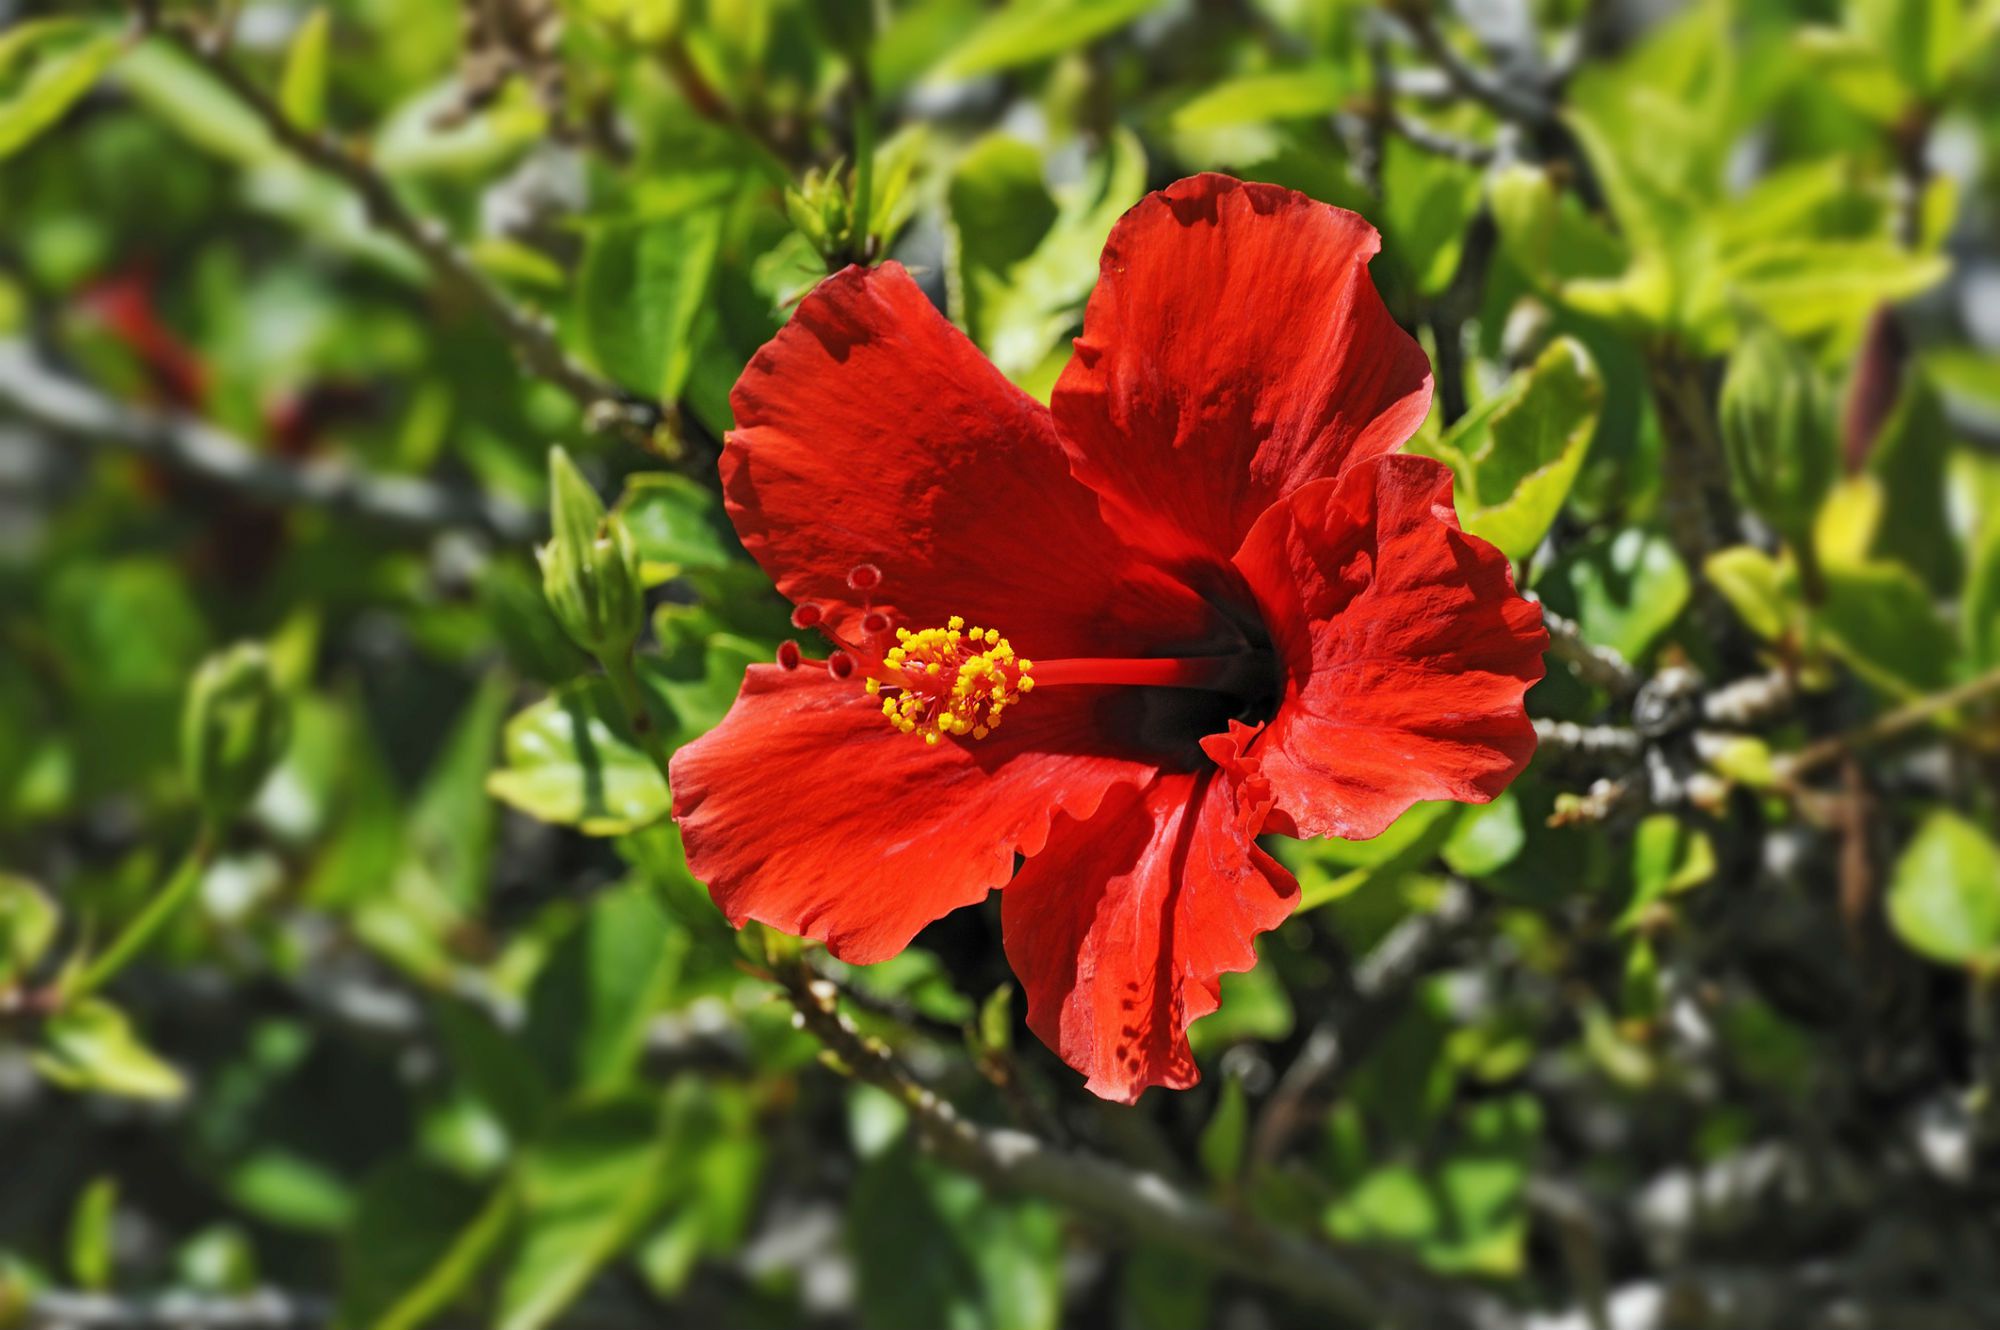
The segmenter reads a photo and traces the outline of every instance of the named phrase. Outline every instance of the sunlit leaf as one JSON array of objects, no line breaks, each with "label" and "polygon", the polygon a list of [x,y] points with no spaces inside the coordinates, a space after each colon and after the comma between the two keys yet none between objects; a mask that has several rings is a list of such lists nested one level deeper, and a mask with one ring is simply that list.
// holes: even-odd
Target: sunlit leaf
[{"label": "sunlit leaf", "polygon": [[2000,968],[2000,850],[1989,834],[1954,813],[1937,811],[1924,822],[1898,860],[1892,874],[1887,905],[1890,922],[1901,939],[1916,952],[1941,963],[1970,966],[1989,971]]},{"label": "sunlit leaf", "polygon": [[487,792],[533,817],[576,827],[590,835],[618,835],[638,829],[665,815],[670,804],[666,782],[633,733],[609,684],[599,677],[568,684],[513,718],[504,731],[502,766],[487,776]]}]

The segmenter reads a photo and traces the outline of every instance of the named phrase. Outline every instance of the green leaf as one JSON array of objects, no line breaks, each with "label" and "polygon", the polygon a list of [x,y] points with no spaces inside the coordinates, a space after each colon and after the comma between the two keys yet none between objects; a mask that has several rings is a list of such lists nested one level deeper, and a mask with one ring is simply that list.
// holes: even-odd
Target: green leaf
[{"label": "green leaf", "polygon": [[1802,610],[1798,602],[1795,579],[1789,566],[1753,546],[1743,545],[1721,550],[1704,561],[1704,573],[1743,622],[1767,642],[1785,639],[1800,621]]},{"label": "green leaf", "polygon": [[1672,814],[1658,813],[1642,819],[1633,837],[1631,862],[1632,896],[1616,927],[1627,930],[1638,925],[1650,907],[1665,897],[1687,891],[1713,878],[1718,866],[1713,844],[1706,832],[1688,826]]},{"label": "green leaf", "polygon": [[649,398],[670,402],[679,396],[695,359],[691,336],[711,285],[721,238],[721,213],[711,208],[643,221],[607,224],[591,233],[578,282],[580,329],[591,355],[606,374]]},{"label": "green leaf", "polygon": [[1937,811],[1924,822],[1894,867],[1887,903],[1890,922],[1901,939],[1915,952],[1944,964],[1969,966],[1990,973],[2000,968],[2000,848],[1986,832],[1952,812]]},{"label": "green leaf", "polygon": [[530,989],[525,1045],[539,1062],[550,1084],[588,1094],[617,1089],[628,1079],[643,1051],[646,1029],[677,976],[686,950],[686,935],[675,928],[649,888],[637,883],[602,894],[594,900],[577,925],[559,942]]},{"label": "green leaf", "polygon": [[1691,581],[1685,568],[1664,536],[1635,527],[1569,552],[1551,569],[1543,594],[1557,610],[1577,619],[1587,640],[1615,650],[1628,661],[1640,661],[1654,642],[1678,617],[1691,592]]},{"label": "green leaf", "polygon": [[1329,837],[1310,841],[1281,841],[1278,854],[1299,878],[1302,892],[1297,910],[1303,912],[1346,896],[1373,882],[1390,880],[1423,867],[1439,852],[1463,806],[1446,801],[1425,801],[1411,806],[1379,836],[1362,842]]},{"label": "green leaf", "polygon": [[266,1222],[310,1232],[335,1232],[349,1223],[357,1208],[352,1180],[332,1171],[327,1164],[280,1146],[261,1146],[229,1169],[225,1191],[233,1204]]},{"label": "green leaf", "polygon": [[634,736],[610,684],[599,676],[570,682],[513,718],[505,728],[502,767],[487,776],[487,792],[523,812],[544,821],[575,826],[589,835],[624,835],[666,815],[671,801],[665,780]]},{"label": "green leaf", "polygon": [[1530,367],[1515,376],[1499,394],[1461,420],[1435,448],[1435,454],[1451,464],[1458,479],[1457,504],[1463,529],[1493,543],[1510,558],[1522,559],[1533,553],[1566,500],[1594,435],[1603,398],[1603,383],[1586,349],[1567,336],[1554,341]]},{"label": "green leaf", "polygon": [[1374,211],[1385,235],[1384,258],[1406,271],[1418,292],[1426,296],[1440,296],[1458,271],[1468,226],[1479,209],[1483,193],[1482,177],[1476,170],[1460,162],[1417,148],[1399,135],[1384,139],[1382,162],[1382,201]]},{"label": "green leaf", "polygon": [[676,1153],[672,1136],[680,1117],[671,1098],[666,1112],[650,1097],[619,1098],[572,1111],[521,1159],[522,1241],[501,1285],[496,1330],[537,1330],[553,1323],[579,1295],[598,1271],[628,1248],[669,1199],[669,1166]]},{"label": "green leaf", "polygon": [[996,199],[1034,219],[1046,211],[1028,177],[1030,166],[1039,178],[1039,159],[1030,164],[1020,145],[1006,139],[989,140],[954,178],[952,197],[956,247],[954,312],[1001,369],[1019,381],[1042,365],[1076,323],[1096,279],[1099,254],[1117,218],[1139,200],[1145,186],[1146,161],[1143,148],[1129,130],[1115,132],[1083,181],[1061,192],[1053,218],[1031,248],[1026,226],[1003,226],[990,219],[989,204]]},{"label": "green leaf", "polygon": [[279,103],[287,118],[297,126],[310,132],[320,130],[325,119],[330,20],[327,8],[320,6],[312,10],[300,25],[289,50],[279,86]]},{"label": "green leaf", "polygon": [[1217,1010],[1195,1021],[1187,1030],[1191,1046],[1199,1060],[1248,1040],[1279,1041],[1289,1036],[1296,1018],[1291,999],[1273,966],[1260,965],[1246,971],[1220,975],[1220,1003]]},{"label": "green leaf", "polygon": [[1824,569],[1825,595],[1813,612],[1828,649],[1874,686],[1896,696],[1913,697],[1941,690],[1949,683],[1958,645],[1955,636],[1940,617],[1921,581],[1907,568],[1895,563],[1832,564]]},{"label": "green leaf", "polygon": [[928,77],[934,81],[956,80],[995,72],[1066,54],[1118,29],[1153,7],[1157,0],[1028,0],[997,9],[944,57]]},{"label": "green leaf", "polygon": [[649,585],[680,575],[683,571],[722,568],[731,562],[731,545],[725,537],[712,490],[687,477],[655,472],[630,476],[615,511],[621,515],[640,553],[642,576]]},{"label": "green leaf", "polygon": [[1810,70],[1814,78],[1855,111],[1884,127],[1892,125],[1908,106],[1909,94],[1878,43],[1860,34],[1828,28],[1807,28],[1796,35],[1795,46],[1803,67]]},{"label": "green leaf", "polygon": [[1964,0],[1851,0],[1850,21],[1863,38],[1884,55],[1913,100],[1929,100],[1942,92],[1957,64],[1966,54],[1964,43],[1965,16],[1971,7]]},{"label": "green leaf", "polygon": [[1625,272],[1629,260],[1623,244],[1595,219],[1584,212],[1571,191],[1560,189],[1545,171],[1517,163],[1494,172],[1488,187],[1488,200],[1504,250],[1529,280],[1550,293],[1559,293],[1568,282],[1610,280]]},{"label": "green leaf", "polygon": [[[432,1322],[464,1296],[468,1288],[495,1256],[513,1228],[517,1212],[516,1189],[502,1185],[437,1254],[434,1262],[371,1325],[369,1330],[415,1330]],[[435,1251],[434,1229],[419,1235],[425,1252]],[[462,1202],[457,1202],[452,1213],[462,1209]]]},{"label": "green leaf", "polygon": [[1907,299],[1933,286],[1948,272],[1948,262],[1940,256],[1913,253],[1888,241],[1789,239],[1768,242],[1731,257],[1716,275],[1782,332],[1801,338],[1859,326],[1880,304]]},{"label": "green leaf", "polygon": [[95,1178],[83,1191],[72,1213],[68,1244],[68,1257],[71,1274],[80,1288],[100,1292],[111,1287],[114,1255],[114,1223],[119,1184],[113,1175]]},{"label": "green leaf", "polygon": [[74,1091],[143,1099],[174,1100],[184,1096],[187,1086],[179,1073],[142,1044],[124,1013],[101,999],[92,998],[67,1004],[42,1026],[42,1048],[33,1056],[37,1069],[52,1082]]},{"label": "green leaf", "polygon": [[55,938],[60,922],[60,915],[54,903],[32,881],[0,872],[0,989],[23,980],[32,973]]},{"label": "green leaf", "polygon": [[1946,502],[1950,487],[1947,468],[1953,432],[1937,390],[1923,373],[1912,374],[1893,411],[1877,436],[1867,461],[1867,473],[1879,481],[1882,506],[1871,549],[1872,555],[1909,566],[1934,592],[1947,593],[1957,590],[1962,560],[1954,541]]},{"label": "green leaf", "polygon": [[1169,124],[1177,131],[1201,130],[1290,119],[1324,117],[1342,108],[1352,95],[1341,70],[1328,64],[1296,69],[1276,70],[1229,79],[1208,86],[1174,110]]},{"label": "green leaf", "polygon": [[421,1322],[408,1299],[413,1289],[425,1286],[481,1212],[484,1201],[478,1188],[433,1166],[406,1157],[376,1169],[362,1186],[359,1203],[347,1224],[341,1244],[340,1325],[411,1330]]},{"label": "green leaf", "polygon": [[701,671],[693,679],[676,676],[652,656],[641,662],[640,678],[667,704],[683,734],[691,736],[703,733],[719,724],[737,697],[748,666],[770,660],[770,651],[761,645],[730,633],[711,633],[700,646]]},{"label": "green leaf", "polygon": [[1055,1213],[1043,1206],[994,1198],[977,1182],[917,1156],[908,1139],[868,1161],[848,1197],[847,1232],[858,1280],[859,1321],[868,1330],[933,1330],[940,1325],[962,1330],[1053,1330],[1060,1320],[1061,1225]]},{"label": "green leaf", "polygon": [[1247,1101],[1240,1080],[1232,1076],[1224,1080],[1216,1106],[1198,1141],[1198,1155],[1210,1180],[1218,1185],[1228,1185],[1239,1176],[1243,1163],[1248,1127]]},{"label": "green leaf", "polygon": [[197,62],[162,38],[151,39],[137,47],[120,64],[116,80],[139,104],[193,145],[219,158],[243,165],[269,164],[286,153],[252,110]]},{"label": "green leaf", "polygon": [[1468,808],[1455,822],[1439,853],[1453,872],[1469,878],[1482,878],[1503,869],[1517,858],[1526,845],[1526,834],[1518,799],[1510,792],[1504,792],[1490,803]]},{"label": "green leaf", "polygon": [[[105,34],[44,56],[17,89],[0,104],[0,161],[20,152],[57,123],[76,101],[92,88],[124,48],[124,39],[116,34]],[[32,25],[37,42],[52,36],[67,36],[75,30],[66,25]],[[22,48],[16,45],[8,52],[10,59]]]},{"label": "green leaf", "polygon": [[1508,1276],[1520,1271],[1526,1235],[1525,1198],[1528,1171],[1541,1130],[1541,1113],[1531,1097],[1519,1095],[1475,1104],[1466,1111],[1451,1147],[1436,1151],[1436,1162],[1422,1167],[1394,1162],[1373,1169],[1349,1186],[1324,1214],[1325,1227],[1338,1241],[1391,1243],[1408,1248],[1427,1264],[1442,1273]]}]

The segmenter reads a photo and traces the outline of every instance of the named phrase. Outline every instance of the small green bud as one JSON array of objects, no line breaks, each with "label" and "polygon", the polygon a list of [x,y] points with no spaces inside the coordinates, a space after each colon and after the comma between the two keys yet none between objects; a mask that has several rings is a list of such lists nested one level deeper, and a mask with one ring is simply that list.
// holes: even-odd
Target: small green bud
[{"label": "small green bud", "polygon": [[209,817],[220,824],[236,816],[258,792],[285,749],[290,733],[290,712],[262,645],[242,642],[207,659],[194,673],[187,696],[182,729],[183,761],[190,786]]},{"label": "small green bud", "polygon": [[641,629],[644,607],[638,548],[623,521],[607,510],[561,447],[550,451],[551,541],[537,550],[546,597],[561,626],[575,642],[601,659],[622,658],[630,651]]},{"label": "small green bud", "polygon": [[855,230],[848,169],[843,158],[825,169],[810,169],[796,187],[787,187],[785,198],[787,212],[794,225],[813,245],[820,254],[831,261],[849,248]]},{"label": "small green bud", "polygon": [[1832,399],[1814,368],[1797,347],[1769,325],[1758,324],[1747,329],[1729,363],[1721,395],[1721,425],[1730,466],[1741,495],[1795,548],[1808,539],[1814,516],[1833,479],[1836,460]]}]

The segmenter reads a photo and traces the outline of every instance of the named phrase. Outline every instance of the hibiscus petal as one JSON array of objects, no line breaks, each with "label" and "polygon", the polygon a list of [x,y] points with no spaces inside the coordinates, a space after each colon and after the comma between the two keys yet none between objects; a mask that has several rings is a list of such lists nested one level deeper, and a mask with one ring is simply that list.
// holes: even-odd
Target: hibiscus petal
[{"label": "hibiscus petal", "polygon": [[1173,562],[1227,561],[1263,509],[1294,488],[1400,446],[1423,421],[1432,392],[1429,365],[1419,345],[1390,318],[1367,272],[1380,238],[1364,219],[1289,190],[1205,173],[1148,196],[1121,218],[1102,253],[1099,282],[1086,308],[1083,333],[1051,399],[1055,420],[1078,477],[1104,495],[1107,514]]},{"label": "hibiscus petal", "polygon": [[1102,519],[1095,496],[1072,478],[1045,408],[1009,383],[933,306],[899,264],[850,268],[823,281],[743,372],[731,399],[737,427],[729,433],[721,465],[726,504],[746,547],[793,602],[817,602],[835,631],[855,637],[864,597],[848,586],[849,569],[872,563],[882,574],[872,602],[899,624],[920,628],[942,625],[952,613],[998,629],[1029,657],[1150,654],[1208,643],[1219,628],[1214,612],[1186,587],[1140,561]]},{"label": "hibiscus petal", "polygon": [[1274,830],[1288,819],[1302,836],[1375,837],[1413,802],[1437,798],[1486,803],[1508,785],[1533,755],[1536,734],[1522,704],[1525,691],[1542,677],[1548,639],[1538,607],[1517,595],[1508,560],[1490,544],[1460,531],[1452,504],[1450,470],[1432,459],[1392,455],[1299,490],[1262,517],[1235,562],[1255,591],[1288,673],[1287,695],[1250,751],[1275,793]]},{"label": "hibiscus petal", "polygon": [[1218,1007],[1220,974],[1247,970],[1255,964],[1254,937],[1283,923],[1298,901],[1297,882],[1253,842],[1269,807],[1269,790],[1256,776],[1226,768],[1162,774],[1150,784],[1113,789],[1093,817],[1062,818],[1049,833],[1047,847],[1029,859],[1001,896],[1006,953],[1027,994],[1029,1028],[1087,1078],[1091,1092],[1129,1104],[1153,1084],[1183,1089],[1200,1079],[1185,1034],[1190,1023]]},{"label": "hibiscus petal", "polygon": [[757,919],[785,931],[824,940],[841,959],[865,965],[900,952],[922,927],[958,907],[976,902],[1011,876],[1016,854],[1040,851],[1056,810],[1089,818],[1112,784],[1147,780],[1153,768],[1116,748],[1098,711],[1108,701],[1103,689],[1052,689],[1018,706],[1001,728],[982,740],[948,739],[934,746],[892,728],[855,679],[836,680],[825,670],[751,666],[738,699],[719,727],[675,753],[669,779],[690,868],[733,923]]}]

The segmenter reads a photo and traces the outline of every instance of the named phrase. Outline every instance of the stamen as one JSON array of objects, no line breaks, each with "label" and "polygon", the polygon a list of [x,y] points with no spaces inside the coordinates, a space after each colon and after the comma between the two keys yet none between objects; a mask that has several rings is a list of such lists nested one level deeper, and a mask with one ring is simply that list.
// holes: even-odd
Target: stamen
[{"label": "stamen", "polygon": [[1005,709],[1033,688],[1032,663],[1016,656],[1010,643],[995,629],[966,630],[964,618],[952,615],[945,627],[919,630],[896,629],[897,646],[884,653],[880,668],[869,672],[885,718],[901,732],[921,735],[927,745],[935,745],[946,735],[984,738],[1000,725]]}]

